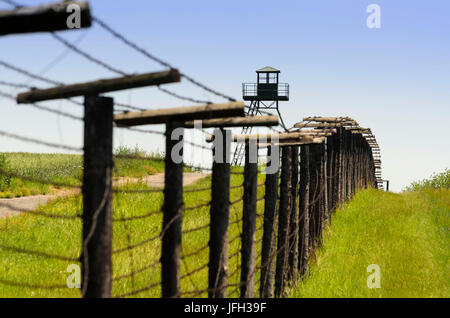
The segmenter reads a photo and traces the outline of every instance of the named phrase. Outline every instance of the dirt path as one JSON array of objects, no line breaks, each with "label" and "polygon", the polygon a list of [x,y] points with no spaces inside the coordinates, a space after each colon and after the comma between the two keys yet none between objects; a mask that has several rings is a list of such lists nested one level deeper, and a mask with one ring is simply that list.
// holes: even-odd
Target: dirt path
[{"label": "dirt path", "polygon": [[[61,193],[50,195],[39,195],[8,199],[0,199],[0,218],[8,217],[10,216],[19,214],[21,210],[34,210],[39,206],[47,204],[51,200],[63,196],[73,194],[73,191],[65,192],[67,191],[61,191]],[[142,178],[123,178],[114,181],[114,185],[117,186],[123,185],[130,182],[133,183],[137,182],[141,180],[149,186],[156,188],[162,188],[164,185],[164,173],[160,173]],[[183,185],[186,186],[191,185],[208,176],[208,174],[200,173],[184,173],[183,178]]]},{"label": "dirt path", "polygon": [[57,197],[56,195],[36,195],[34,196],[30,196],[17,198],[7,199],[0,199],[0,218],[8,217],[14,215],[21,213],[17,209],[28,210],[35,210],[38,206],[47,204],[51,200]]}]

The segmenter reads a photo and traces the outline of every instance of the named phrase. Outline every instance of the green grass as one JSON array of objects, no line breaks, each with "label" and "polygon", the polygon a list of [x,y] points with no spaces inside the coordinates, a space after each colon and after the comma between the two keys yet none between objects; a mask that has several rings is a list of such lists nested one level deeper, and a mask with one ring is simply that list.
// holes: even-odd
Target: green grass
[{"label": "green grass", "polygon": [[[450,297],[450,190],[427,188],[419,191],[396,194],[370,189],[358,193],[351,202],[333,215],[332,224],[326,231],[325,242],[311,262],[309,277],[290,292],[290,297]],[[25,214],[0,220],[0,245],[45,252],[77,259],[81,252],[81,219],[54,219]],[[8,281],[28,285],[64,285],[69,274],[66,270],[68,265],[79,262],[58,260],[0,249],[0,297],[80,297],[80,290],[67,288],[51,289],[10,286],[1,282]],[[209,206],[198,209],[183,211],[183,231],[207,226],[203,229],[183,234],[182,256],[198,251],[195,255],[183,259],[181,266],[181,276],[198,268],[203,268],[180,281],[183,292],[207,288],[207,270],[209,231]],[[113,277],[117,278],[141,269],[136,275],[114,280],[112,294],[119,295],[160,281],[160,240],[156,239],[132,250],[113,254]],[[79,183],[81,157],[69,155],[45,155],[7,154],[9,168],[25,174],[67,182]],[[162,215],[158,213],[150,217],[124,222],[115,222],[113,230],[113,249],[117,250],[158,235],[161,231]],[[114,197],[113,218],[138,216],[161,209],[163,198],[161,193],[116,193]],[[115,176],[139,176],[149,173],[141,162],[147,162],[151,168],[161,172],[163,168],[161,161],[120,159],[116,161]],[[55,199],[46,206],[38,208],[42,212],[65,215],[74,215],[82,210],[81,195]],[[238,283],[240,273],[238,269],[240,240],[236,239],[229,245],[229,255],[237,255],[229,260],[230,285]],[[242,200],[231,208],[229,236],[231,240],[240,234],[242,222],[234,223],[242,214]],[[367,267],[371,264],[378,264],[381,270],[381,289],[371,289],[367,288]],[[184,194],[186,208],[210,201],[210,190]],[[156,286],[132,297],[160,297],[160,287]],[[209,177],[186,189],[210,187]],[[231,190],[231,201],[242,197],[243,187]],[[243,181],[242,175],[232,174],[231,186],[241,185]],[[133,184],[123,187],[127,189],[149,189],[144,184]],[[256,240],[260,240],[262,233],[260,228],[262,220],[258,217]],[[258,213],[263,214],[263,201],[258,201]],[[239,295],[231,293],[237,288],[231,286],[228,291],[231,297]],[[259,187],[258,197],[262,197],[265,188]],[[256,296],[258,292],[259,273],[256,277]],[[257,244],[256,255],[260,255],[261,244]],[[207,297],[206,292],[196,296]],[[259,184],[265,177],[260,175]],[[143,269],[156,262],[155,266]]]},{"label": "green grass", "polygon": [[[324,244],[317,252],[316,259],[310,262],[310,271],[308,279],[300,281],[298,286],[292,292],[290,297],[450,297],[450,189],[428,189],[416,192],[397,194],[370,189],[358,193],[351,202],[333,215],[331,227],[328,227]],[[381,288],[369,289],[367,285],[368,274],[367,267],[371,264],[379,264],[381,275]]]},{"label": "green grass", "polygon": [[[0,153],[0,168],[14,174],[55,183],[74,185],[80,185],[82,178],[82,170],[83,160],[82,155],[57,154],[15,153]],[[115,155],[121,155],[138,156],[143,159],[115,158],[115,177],[140,177],[153,174],[164,171],[164,165],[161,155],[157,154],[148,155],[137,149],[130,149],[121,147],[115,151]],[[0,175],[0,198],[9,198],[51,193],[55,189],[60,187],[35,182],[12,177],[7,175]]]},{"label": "green grass", "polygon": [[[17,247],[76,258],[81,252],[81,220],[50,219],[39,216],[21,215],[7,219],[0,219],[0,245]],[[65,284],[69,274],[66,270],[68,265],[75,262],[57,260],[9,251],[0,248],[0,279],[26,284],[44,285]],[[113,249],[117,250],[155,236],[161,232],[162,214],[155,214],[150,217],[126,222],[115,222],[113,229]],[[113,278],[131,273],[159,260],[161,248],[159,238],[129,251],[113,254]],[[164,197],[159,193],[115,193],[113,213],[115,218],[142,215],[154,210],[160,210]],[[29,288],[10,286],[0,283],[0,297],[80,297],[80,290],[65,288],[52,290],[40,288]],[[134,276],[113,281],[112,295],[118,295],[156,283],[160,280],[160,266],[159,264]],[[77,196],[55,200],[45,207],[41,207],[39,211],[56,214],[73,215],[81,211],[81,197]],[[207,246],[209,239],[209,227],[200,230],[184,234],[182,244],[184,256]],[[209,206],[197,209],[183,212],[183,231],[209,224]],[[183,292],[207,288],[208,269],[205,268],[181,280],[181,287]],[[188,257],[181,262],[181,276],[208,263],[209,253],[207,247],[194,256]],[[210,190],[185,194],[185,206],[189,207],[210,201]],[[232,284],[238,283],[240,272],[235,271],[239,262],[240,254],[229,260],[229,273],[237,273],[228,280]],[[242,201],[232,207],[230,218],[231,223],[242,217]],[[155,287],[132,297],[160,297],[160,287]],[[241,232],[242,222],[230,225],[229,236],[231,240]],[[211,178],[206,178],[187,188],[202,188],[210,186]],[[229,255],[233,254],[240,249],[240,239],[232,241],[229,247]],[[242,197],[243,187],[231,190],[231,201]],[[242,185],[243,175],[233,174],[231,178],[231,185]],[[133,189],[147,189],[146,185],[127,185]],[[263,214],[263,199],[258,204],[258,213]],[[262,197],[265,189],[260,186],[257,197]],[[262,235],[262,228],[257,233],[258,241]],[[257,228],[261,226],[262,220],[258,217]],[[233,292],[237,287],[229,287],[229,293]],[[260,243],[255,254],[260,255]],[[199,297],[206,297],[207,293],[202,293]],[[263,182],[263,175],[258,182]],[[234,297],[239,296],[235,292]]]}]

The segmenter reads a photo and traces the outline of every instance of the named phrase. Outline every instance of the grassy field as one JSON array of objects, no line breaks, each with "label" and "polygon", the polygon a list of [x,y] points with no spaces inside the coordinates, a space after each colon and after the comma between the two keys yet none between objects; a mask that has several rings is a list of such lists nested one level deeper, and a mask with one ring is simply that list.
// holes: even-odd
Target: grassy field
[{"label": "grassy field", "polygon": [[[0,220],[0,245],[17,247],[76,258],[81,254],[81,220],[77,219],[72,220],[50,219],[39,216],[23,215]],[[156,239],[129,251],[118,252],[113,255],[113,295],[120,295],[156,283],[160,280],[160,240]],[[42,285],[65,284],[69,273],[66,272],[67,266],[77,262],[52,259],[9,251],[0,248],[0,279],[25,284]],[[207,275],[208,251],[207,246],[209,239],[209,227],[183,234],[183,256],[199,251],[197,254],[184,258],[181,264],[181,276],[198,268],[202,269],[181,280],[182,292],[207,288]],[[156,236],[161,232],[162,215],[158,213],[150,217],[124,222],[115,222],[113,230],[113,249],[118,250]],[[163,197],[161,193],[118,193],[114,199],[114,218],[138,216],[161,208]],[[0,283],[0,297],[79,297],[80,293],[78,289],[61,288],[57,289],[29,288],[10,286]],[[75,196],[67,199],[57,199],[47,206],[40,208],[40,211],[53,214],[74,215],[81,211],[81,196]],[[209,225],[209,206],[183,212],[183,231]],[[230,279],[231,284],[238,283],[239,273],[236,269],[239,262],[240,239],[235,239],[229,245],[229,253],[237,255],[229,260],[229,274],[235,273]],[[231,240],[240,234],[242,223],[237,221],[242,215],[242,200],[232,207],[230,219],[231,224],[229,235]],[[201,192],[185,193],[185,206],[189,207],[210,201],[210,190]],[[160,297],[160,287],[155,287],[133,296],[135,297]],[[211,185],[209,177],[186,189],[204,188]],[[243,187],[231,190],[231,200],[236,200],[242,197]],[[232,174],[231,185],[241,185],[244,177],[240,174]],[[133,185],[126,187],[134,189],[147,189],[145,185]],[[258,204],[258,213],[263,214],[263,199]],[[122,277],[136,270],[143,270],[134,276]],[[262,197],[265,189],[260,186],[257,197]],[[262,236],[262,229],[258,229],[257,240]],[[258,217],[257,228],[261,226],[262,220]],[[237,287],[230,287],[229,293],[233,292]],[[260,255],[259,243],[256,255]],[[146,268],[156,262],[156,266]],[[204,293],[198,296],[208,296]]]},{"label": "grassy field", "polygon": [[[371,189],[358,193],[351,202],[333,216],[332,226],[327,229],[325,241],[312,262],[308,279],[300,281],[299,285],[291,292],[291,297],[450,297],[450,190],[425,188],[419,191],[396,194]],[[367,273],[367,267],[371,264],[378,264],[380,269],[380,288],[368,289],[367,280],[373,271]]]},{"label": "grassy field", "polygon": [[[309,276],[290,292],[290,297],[450,297],[450,189],[438,189],[423,180],[416,190],[398,194],[369,189],[359,193],[332,217],[333,222],[326,232],[325,242],[311,262]],[[51,218],[23,214],[18,216],[0,219],[0,245],[67,257],[75,260],[60,260],[0,248],[0,297],[80,297],[80,290],[65,287],[68,276],[67,268],[71,263],[80,264],[77,260],[81,252],[81,222],[80,218],[68,219]],[[156,237],[161,233],[162,215],[160,211],[163,199],[162,193],[114,193],[113,222],[113,296],[122,295],[134,290],[144,289],[132,297],[160,297],[160,240]],[[181,274],[181,286],[183,293],[207,288],[207,274],[209,230],[209,206],[183,211],[183,232]],[[72,155],[5,154],[7,168],[20,174],[66,183],[80,184],[81,157]],[[229,272],[231,285],[239,282],[240,242],[242,200],[231,207],[230,223]],[[144,160],[116,159],[115,176],[141,176],[163,171],[162,161],[148,158]],[[39,212],[70,216],[82,213],[82,203],[80,194],[56,199],[39,208]],[[210,202],[210,190],[184,193],[185,206],[190,207]],[[367,266],[377,263],[381,272],[381,289],[367,288]],[[262,217],[257,217],[257,257],[261,253]],[[206,178],[185,189],[201,189],[210,187],[211,178]],[[231,174],[231,186],[241,186],[243,181],[242,174]],[[231,189],[231,201],[241,199],[244,188]],[[127,184],[123,189],[150,189],[145,184]],[[231,286],[228,291],[230,297],[237,297],[236,286]],[[157,211],[146,217],[124,221],[117,219],[148,215],[152,211]],[[121,149],[122,155],[135,155],[137,151]],[[262,215],[264,200],[258,200],[258,214]],[[445,184],[446,176],[438,175],[439,185]],[[33,189],[34,184],[23,181],[22,187]],[[258,199],[264,196],[264,187],[258,187]],[[257,272],[255,289],[258,296],[259,275]],[[182,295],[206,297],[206,293]],[[141,242],[139,246],[131,250],[125,248]],[[264,182],[264,176],[260,174],[258,184]],[[38,187],[38,193],[51,190]],[[61,288],[44,288],[57,284]],[[156,284],[151,288],[145,289],[150,284]]]},{"label": "grassy field", "polygon": [[[14,153],[0,153],[0,168],[13,174],[56,183],[72,185],[80,185],[82,177],[82,155],[56,154]],[[122,158],[115,158],[115,177],[139,177],[154,174],[163,171],[163,163],[160,155],[148,155],[137,149],[122,148],[115,150],[115,155],[132,156],[140,156],[144,160],[137,160]],[[44,184],[12,177],[8,174],[4,175],[0,174],[0,198],[9,198],[26,196],[40,194],[48,194],[61,187]]]}]

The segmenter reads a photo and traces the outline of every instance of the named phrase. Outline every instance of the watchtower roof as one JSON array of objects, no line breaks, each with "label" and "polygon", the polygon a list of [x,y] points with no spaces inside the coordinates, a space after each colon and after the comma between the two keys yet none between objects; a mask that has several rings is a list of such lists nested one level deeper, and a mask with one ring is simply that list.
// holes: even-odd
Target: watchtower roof
[{"label": "watchtower roof", "polygon": [[264,72],[264,73],[268,72],[275,73],[280,73],[280,70],[278,70],[272,67],[268,66],[265,67],[255,71],[258,73],[262,73]]}]

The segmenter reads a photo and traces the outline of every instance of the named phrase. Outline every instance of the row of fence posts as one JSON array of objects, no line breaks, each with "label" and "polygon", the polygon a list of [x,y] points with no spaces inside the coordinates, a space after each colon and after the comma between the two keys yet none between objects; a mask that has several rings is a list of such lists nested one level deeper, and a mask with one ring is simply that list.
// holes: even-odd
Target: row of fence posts
[{"label": "row of fence posts", "polygon": [[[255,297],[255,279],[260,279],[260,297],[283,297],[289,285],[308,275],[308,262],[317,247],[322,242],[325,225],[331,221],[331,212],[340,206],[360,189],[368,186],[376,187],[371,149],[361,134],[355,134],[344,128],[338,128],[337,133],[327,137],[325,143],[281,147],[281,164],[280,173],[267,174],[265,181],[264,215],[260,277],[256,277],[255,262],[255,231],[257,212],[257,183],[258,175],[257,152],[248,150],[258,146],[251,140],[245,143],[244,189],[242,217],[240,297]],[[112,150],[113,112],[113,99],[105,97],[91,96],[85,98],[85,105],[83,201],[83,251],[81,259],[83,266],[82,297],[110,297],[112,269],[112,180],[113,158]],[[161,261],[162,297],[180,297],[180,265],[182,234],[183,185],[183,162],[174,162],[170,155],[181,139],[173,140],[172,135],[174,129],[183,127],[183,122],[174,120],[166,124],[165,184],[164,191]],[[208,297],[227,297],[228,277],[228,238],[230,203],[230,138],[216,138],[213,156],[210,215],[210,228],[208,278]],[[231,132],[227,130],[217,128],[214,133],[223,136]],[[279,145],[268,146],[268,159],[271,153]],[[220,142],[222,152],[214,151]]]},{"label": "row of fence posts", "polygon": [[[299,202],[298,229],[297,223],[293,223],[292,234],[298,230],[299,243],[297,247],[294,240],[292,245],[294,249],[298,247],[298,269],[300,276],[307,277],[308,273],[308,261],[314,254],[316,247],[322,245],[325,225],[331,222],[332,212],[341,206],[360,189],[370,187],[376,187],[374,172],[375,170],[372,157],[371,149],[361,134],[354,134],[344,128],[338,128],[337,133],[326,138],[326,142],[321,144],[302,145],[300,153],[300,184],[298,196]],[[297,268],[291,268],[292,276],[296,280]],[[282,293],[283,289],[279,289],[278,294]],[[282,287],[284,282],[280,282]]]}]

